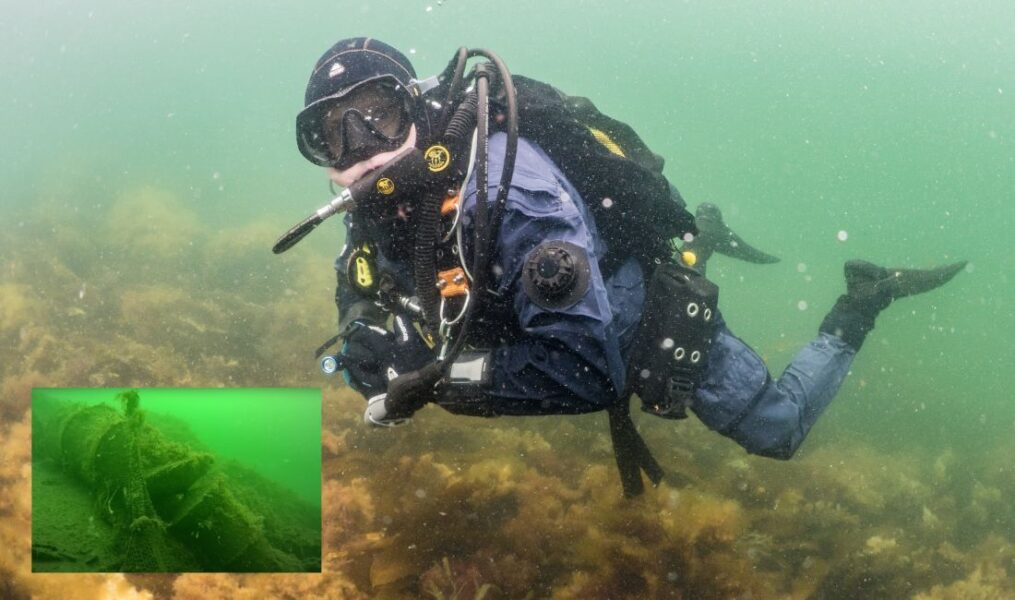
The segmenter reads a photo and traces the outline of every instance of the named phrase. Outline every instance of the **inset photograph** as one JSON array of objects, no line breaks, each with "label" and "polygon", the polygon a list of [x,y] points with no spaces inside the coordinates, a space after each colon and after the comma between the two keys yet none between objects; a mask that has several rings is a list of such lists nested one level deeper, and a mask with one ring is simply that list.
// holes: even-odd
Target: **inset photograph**
[{"label": "inset photograph", "polygon": [[159,388],[145,389],[35,388],[32,397],[32,572],[321,572],[321,394],[319,389],[288,388],[239,389]]}]

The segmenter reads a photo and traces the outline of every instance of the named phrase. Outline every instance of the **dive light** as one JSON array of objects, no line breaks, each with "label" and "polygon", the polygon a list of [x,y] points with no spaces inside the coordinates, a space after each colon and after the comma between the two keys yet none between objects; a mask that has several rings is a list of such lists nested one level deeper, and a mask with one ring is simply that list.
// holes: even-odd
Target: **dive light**
[{"label": "dive light", "polygon": [[325,355],[320,360],[319,365],[322,372],[327,375],[332,375],[345,368],[345,362],[341,355]]}]

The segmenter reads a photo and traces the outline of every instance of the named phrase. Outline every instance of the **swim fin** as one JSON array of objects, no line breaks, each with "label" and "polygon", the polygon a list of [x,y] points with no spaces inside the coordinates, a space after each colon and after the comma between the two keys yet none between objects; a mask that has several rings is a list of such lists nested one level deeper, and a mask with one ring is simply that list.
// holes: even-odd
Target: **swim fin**
[{"label": "swim fin", "polygon": [[696,254],[697,261],[695,266],[699,271],[704,272],[705,265],[710,257],[715,252],[747,262],[758,264],[768,264],[779,262],[779,258],[764,252],[752,246],[727,226],[723,219],[721,211],[716,205],[709,203],[701,203],[696,210],[695,221],[699,231],[698,235],[684,246],[684,250],[690,250]]},{"label": "swim fin", "polygon": [[967,261],[962,261],[948,265],[929,269],[908,269],[884,268],[862,260],[851,260],[845,264],[844,269],[847,286],[847,294],[859,298],[867,296],[888,297],[895,299],[930,291],[948,282],[967,265]]},{"label": "swim fin", "polygon": [[836,335],[858,350],[869,332],[874,326],[875,317],[896,299],[926,292],[945,284],[967,265],[967,260],[931,269],[914,269],[886,268],[861,260],[846,261],[844,268],[847,293],[841,296],[820,326],[819,331]]}]

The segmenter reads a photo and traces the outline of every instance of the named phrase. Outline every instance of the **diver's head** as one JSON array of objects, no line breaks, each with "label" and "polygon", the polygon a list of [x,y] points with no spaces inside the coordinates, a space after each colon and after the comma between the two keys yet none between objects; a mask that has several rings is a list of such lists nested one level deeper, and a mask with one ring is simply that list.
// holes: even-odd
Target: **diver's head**
[{"label": "diver's head", "polygon": [[418,134],[426,134],[428,129],[426,115],[410,86],[416,75],[412,65],[402,53],[387,44],[370,38],[352,38],[337,42],[317,61],[306,88],[305,107],[296,118],[297,142],[301,153],[314,164],[331,168],[330,177],[337,183],[346,187],[367,172],[383,164],[401,150],[414,145]]}]

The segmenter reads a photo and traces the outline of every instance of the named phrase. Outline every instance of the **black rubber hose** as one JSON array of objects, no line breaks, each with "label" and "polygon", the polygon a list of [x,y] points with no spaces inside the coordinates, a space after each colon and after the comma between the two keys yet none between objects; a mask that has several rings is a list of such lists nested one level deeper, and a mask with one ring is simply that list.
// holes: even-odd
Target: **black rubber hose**
[{"label": "black rubber hose", "polygon": [[481,68],[477,70],[476,87],[476,109],[473,113],[475,117],[476,137],[476,157],[475,162],[477,195],[474,228],[474,242],[472,271],[471,298],[457,334],[447,354],[440,365],[441,372],[447,373],[464,346],[472,316],[476,306],[482,299],[483,291],[486,287],[487,253],[489,246],[486,242],[489,194],[488,181],[488,92],[489,82],[486,73]]},{"label": "black rubber hose", "polygon": [[[439,312],[440,296],[437,288],[436,261],[436,246],[439,233],[441,197],[424,197],[417,208],[417,225],[414,249],[414,277],[416,290],[426,323],[431,327],[435,327],[439,322]],[[476,125],[476,112],[477,98],[473,92],[464,100],[456,110],[449,123],[444,138],[447,142],[456,145],[470,137]]]},{"label": "black rubber hose", "polygon": [[[469,56],[484,56],[493,62],[496,67],[505,92],[508,110],[507,123],[507,140],[504,163],[493,213],[486,224],[486,210],[488,189],[486,170],[488,155],[488,137],[485,132],[488,122],[486,97],[476,96],[477,117],[476,128],[482,127],[477,136],[478,149],[476,158],[477,186],[476,241],[474,251],[472,299],[459,332],[441,366],[446,371],[464,347],[472,315],[485,294],[488,262],[499,234],[499,227],[513,174],[518,142],[518,120],[516,94],[510,73],[499,57],[486,50],[471,50]],[[486,77],[481,77],[477,79],[477,93],[481,82]],[[484,222],[480,222],[480,210],[482,206]],[[482,116],[477,114],[480,107],[484,108]],[[483,168],[481,181],[480,164]]]},{"label": "black rubber hose", "polygon": [[488,230],[489,211],[488,162],[489,157],[488,140],[489,110],[488,96],[489,88],[488,75],[481,66],[477,70],[476,84],[477,96],[476,124],[477,140],[476,159],[475,163],[477,199],[474,220],[474,242],[472,272],[473,278],[473,303],[480,300],[480,296],[486,286],[486,275],[489,249]]},{"label": "black rubber hose", "polygon": [[[450,73],[450,82],[448,86],[448,93],[441,110],[436,131],[447,131],[448,120],[452,115],[452,111],[454,107],[454,102],[460,92],[463,81],[463,76],[466,63],[468,56],[468,50],[464,47],[460,47],[445,71],[446,74]],[[453,62],[454,67],[450,66]]]},{"label": "black rubber hose", "polygon": [[471,135],[473,130],[476,126],[476,115],[478,100],[476,93],[469,93],[456,110],[449,123],[445,133],[445,139],[456,142],[463,142]]},{"label": "black rubber hose", "polygon": [[517,99],[512,77],[505,64],[495,53],[482,49],[472,50],[470,56],[482,56],[493,62],[498,71],[498,77],[503,89],[508,112],[507,119],[507,143],[505,149],[505,157],[495,206],[490,220],[487,237],[488,249],[485,256],[492,256],[492,251],[498,237],[500,224],[503,214],[517,154],[518,126]]},{"label": "black rubber hose", "polygon": [[440,216],[440,199],[428,194],[422,198],[416,208],[417,228],[415,236],[414,261],[414,277],[417,292],[425,322],[433,328],[439,323],[439,313],[440,295],[436,285],[437,281],[436,268],[436,244],[438,235]]}]

